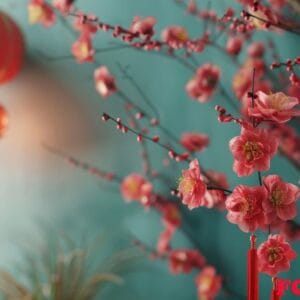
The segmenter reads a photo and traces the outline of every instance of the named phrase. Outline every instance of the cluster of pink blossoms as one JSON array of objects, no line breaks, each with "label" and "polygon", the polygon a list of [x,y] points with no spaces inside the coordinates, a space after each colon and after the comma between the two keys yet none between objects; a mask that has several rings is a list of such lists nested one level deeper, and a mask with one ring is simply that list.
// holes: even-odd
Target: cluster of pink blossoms
[{"label": "cluster of pink blossoms", "polygon": [[296,258],[297,254],[284,239],[281,235],[270,235],[267,241],[261,244],[259,248],[258,248],[259,270],[271,276],[275,277],[280,272],[288,271],[290,268],[290,261]]},{"label": "cluster of pink blossoms", "polygon": [[179,181],[178,189],[178,193],[181,198],[183,203],[187,205],[189,209],[193,209],[200,206],[204,206],[210,208],[214,207],[220,209],[224,208],[225,202],[226,197],[224,191],[216,189],[208,190],[207,185],[208,178],[216,184],[216,186],[221,187],[221,189],[227,189],[229,185],[226,178],[224,174],[213,171],[208,171],[205,177],[203,174],[202,175],[198,160],[193,160],[190,164],[188,169],[182,171],[182,175]]},{"label": "cluster of pink blossoms", "polygon": [[[189,169],[182,171],[182,176],[179,181],[178,191],[183,203],[191,209],[201,206],[209,207],[207,200],[207,193],[211,190],[222,194],[226,209],[228,221],[239,226],[243,232],[253,232],[259,229],[265,230],[269,225],[273,228],[283,228],[288,236],[292,231],[292,221],[297,215],[296,201],[300,196],[300,189],[293,184],[284,182],[278,175],[269,175],[262,178],[262,185],[251,187],[244,185],[238,185],[228,196],[224,192],[227,188],[219,184],[211,178],[207,178],[207,174],[202,174],[198,161],[194,159],[190,164]],[[229,146],[234,158],[233,169],[238,176],[248,176],[256,172],[269,171],[271,158],[278,152],[279,136],[274,130],[256,128],[260,123],[265,122],[281,127],[292,118],[300,115],[298,107],[299,102],[298,98],[288,96],[281,92],[273,94],[269,94],[259,91],[255,94],[245,94],[249,87],[249,81],[242,92],[247,98],[247,104],[244,109],[247,120],[237,119],[223,112],[222,122],[234,121],[241,125],[241,134],[230,141]],[[267,241],[261,244],[258,251],[259,267],[261,272],[265,272],[271,276],[275,276],[280,272],[288,270],[290,266],[290,261],[297,256],[282,235],[270,236]],[[260,45],[258,44],[250,50],[252,56],[261,55]],[[262,69],[257,72],[263,74],[263,64]],[[258,63],[252,59],[251,63]],[[295,237],[296,233],[291,237]]]},{"label": "cluster of pink blossoms", "polygon": [[278,175],[270,175],[263,178],[263,186],[254,187],[250,187],[242,185],[237,186],[227,198],[225,203],[228,211],[227,218],[230,222],[238,225],[240,229],[246,232],[252,232],[258,229],[264,229],[269,225],[277,226],[286,221],[294,219],[297,213],[296,202],[300,195],[300,191],[298,187],[289,183],[285,183]]},{"label": "cluster of pink blossoms", "polygon": [[204,64],[203,66],[199,67],[194,77],[188,82],[186,86],[186,90],[189,96],[194,99],[200,102],[204,102],[208,101],[215,91],[217,87],[220,77],[220,71],[219,67],[209,64]]},{"label": "cluster of pink blossoms", "polygon": [[[206,264],[206,259],[198,250],[181,248],[177,249],[172,249],[170,243],[176,230],[181,224],[181,216],[178,205],[169,201],[163,197],[154,193],[152,184],[139,174],[130,174],[124,178],[121,184],[121,193],[126,201],[137,201],[146,207],[152,206],[162,214],[162,221],[165,227],[159,238],[157,245],[157,252],[151,254],[153,258],[157,257],[167,257],[169,264],[169,269],[172,274],[189,273],[194,269],[201,270],[196,277],[196,284],[198,291],[199,299],[213,299],[219,292],[222,286],[222,280],[221,276],[217,274],[215,268]],[[211,173],[216,179],[220,177],[224,182],[224,178],[218,174]]]},{"label": "cluster of pink blossoms", "polygon": [[[246,7],[241,18],[235,18],[233,9],[229,8],[220,20],[213,10],[199,10],[194,0],[190,0],[187,5],[187,12],[215,25],[217,30],[227,32],[227,43],[221,50],[240,66],[231,83],[235,95],[241,104],[241,111],[245,120],[234,118],[223,111],[221,120],[225,122],[234,121],[242,125],[241,134],[230,141],[229,146],[234,158],[233,169],[238,176],[248,176],[256,172],[268,171],[272,158],[279,150],[290,158],[299,161],[299,139],[291,127],[283,124],[300,115],[298,107],[300,95],[299,79],[294,71],[290,76],[290,85],[286,90],[286,94],[282,92],[270,93],[275,89],[267,78],[267,66],[264,59],[266,50],[265,43],[259,41],[253,42],[249,39],[255,30],[275,30],[282,20],[279,12],[287,2],[283,0],[267,0],[275,8],[275,12],[259,1],[239,0]],[[190,161],[189,168],[182,171],[178,187],[178,195],[189,209],[200,207],[226,209],[228,221],[237,225],[243,232],[252,232],[258,229],[266,230],[269,225],[276,229],[280,228],[285,236],[292,239],[300,236],[300,228],[293,220],[297,213],[296,202],[300,194],[299,188],[293,184],[284,182],[278,175],[270,175],[263,177],[261,186],[237,185],[231,193],[225,174],[213,171],[206,171],[200,168],[198,160],[190,160],[190,155],[204,150],[209,144],[208,135],[197,133],[183,133],[179,142],[187,152],[180,156],[170,149],[169,156],[177,161]],[[184,49],[187,59],[191,52],[201,53],[206,46],[213,43],[210,33],[204,32],[199,39],[190,39],[187,29],[181,26],[168,26],[161,33],[161,40],[154,40],[156,20],[154,17],[134,17],[128,29],[99,22],[97,17],[73,11],[73,0],[52,0],[53,7],[44,0],[29,0],[29,19],[31,23],[40,23],[47,27],[53,25],[56,19],[55,9],[65,16],[69,14],[75,17],[73,28],[80,34],[70,50],[78,63],[92,62],[96,59],[92,39],[97,31],[111,31],[113,36],[134,47],[146,50],[163,50],[172,55],[175,50]],[[199,299],[213,300],[221,289],[222,279],[213,266],[206,265],[205,257],[197,250],[181,248],[173,249],[170,245],[175,232],[181,226],[182,220],[178,204],[154,192],[154,188],[149,178],[137,173],[132,173],[123,178],[120,187],[122,195],[126,202],[135,201],[147,208],[152,207],[160,213],[164,229],[158,239],[155,255],[168,259],[170,271],[174,274],[188,273],[195,269],[200,270],[196,280]],[[295,253],[281,235],[270,235],[267,241],[259,245],[258,254],[260,271],[273,276],[289,269],[291,260],[295,258]],[[187,94],[198,102],[207,102],[215,93],[220,82],[221,71],[218,66],[206,63],[197,69],[195,75],[185,86]],[[115,78],[104,65],[94,70],[94,76],[96,91],[105,98],[119,92]],[[272,69],[285,65],[288,72],[299,64],[299,58],[271,65]],[[239,65],[238,56],[248,42],[247,56],[244,62]],[[130,129],[117,120],[117,128],[125,133]],[[254,94],[250,93],[253,83],[253,69],[255,69],[255,79]],[[142,119],[142,112],[137,112],[137,120]],[[140,143],[144,137],[138,133],[137,139]],[[154,136],[152,142],[159,142],[159,136]],[[257,128],[263,122],[264,128]],[[142,133],[148,131],[144,127]]]}]

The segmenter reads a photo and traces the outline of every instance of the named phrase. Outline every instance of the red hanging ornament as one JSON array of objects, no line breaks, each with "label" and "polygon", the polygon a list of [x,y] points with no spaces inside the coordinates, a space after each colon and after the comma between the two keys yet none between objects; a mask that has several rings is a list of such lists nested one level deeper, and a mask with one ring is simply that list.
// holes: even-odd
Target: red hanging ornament
[{"label": "red hanging ornament", "polygon": [[247,290],[248,288],[247,295],[247,299],[250,300],[258,300],[259,289],[258,282],[259,282],[258,277],[259,274],[258,269],[257,249],[256,248],[256,236],[252,234],[250,238],[251,245],[249,250],[248,251],[248,264],[247,269],[248,267],[247,282]]},{"label": "red hanging ornament", "polygon": [[1,104],[0,107],[0,137],[1,137],[5,134],[7,127],[8,122],[7,113],[5,109]]},{"label": "red hanging ornament", "polygon": [[11,80],[18,74],[21,69],[23,61],[24,53],[24,42],[22,34],[18,26],[11,17],[4,13],[0,11],[0,66],[0,84],[7,82]]},{"label": "red hanging ornament", "polygon": [[281,300],[281,296],[279,294],[278,296],[277,285],[277,279],[278,278],[274,277],[272,279],[273,288],[272,286],[271,296],[271,300]]}]

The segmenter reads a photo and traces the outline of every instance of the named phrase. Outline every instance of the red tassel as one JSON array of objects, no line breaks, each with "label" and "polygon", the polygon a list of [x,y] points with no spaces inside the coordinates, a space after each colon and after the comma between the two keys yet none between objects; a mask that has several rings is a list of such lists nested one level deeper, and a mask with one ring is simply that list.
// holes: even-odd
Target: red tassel
[{"label": "red tassel", "polygon": [[273,286],[271,294],[271,300],[281,300],[281,296],[277,294],[277,278],[275,277],[272,278]]},{"label": "red tassel", "polygon": [[259,282],[258,277],[259,274],[258,269],[257,255],[256,242],[256,236],[252,234],[250,238],[251,246],[248,252],[248,274],[247,283],[248,295],[247,299],[250,300],[258,300],[259,289],[258,282]]}]

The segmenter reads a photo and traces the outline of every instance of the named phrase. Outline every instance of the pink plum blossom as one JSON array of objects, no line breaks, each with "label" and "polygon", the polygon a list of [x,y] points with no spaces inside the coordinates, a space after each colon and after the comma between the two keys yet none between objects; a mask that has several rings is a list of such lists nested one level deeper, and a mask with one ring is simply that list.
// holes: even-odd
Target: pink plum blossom
[{"label": "pink plum blossom", "polygon": [[172,250],[169,254],[169,266],[171,273],[175,274],[182,273],[187,273],[191,272],[193,268],[201,268],[203,267],[205,263],[205,259],[203,255],[196,250],[188,249],[175,249],[177,250]]},{"label": "pink plum blossom", "polygon": [[243,38],[239,36],[233,36],[235,37],[231,37],[227,40],[226,49],[227,52],[232,55],[238,55],[240,52],[242,48],[243,42]]},{"label": "pink plum blossom", "polygon": [[98,30],[98,26],[96,22],[92,22],[91,20],[96,20],[96,17],[93,15],[85,15],[84,13],[80,12],[76,12],[77,17],[75,18],[73,26],[74,26],[74,29],[78,31],[82,34],[87,34],[91,35],[96,33]]},{"label": "pink plum blossom", "polygon": [[53,6],[57,9],[63,14],[68,14],[73,8],[73,6],[74,0],[53,0]]},{"label": "pink plum blossom", "polygon": [[134,17],[130,30],[133,33],[135,33],[144,38],[148,38],[154,35],[154,25],[156,24],[156,20],[155,18],[150,16],[151,17],[142,18],[138,16]]},{"label": "pink plum blossom", "polygon": [[171,26],[164,29],[161,34],[162,40],[167,43],[170,47],[175,48],[179,48],[183,45],[188,41],[189,37],[188,33],[184,27],[180,26]]},{"label": "pink plum blossom", "polygon": [[94,53],[95,53],[90,35],[84,34],[83,34],[73,43],[71,51],[78,63],[91,62],[95,61],[94,60]]},{"label": "pink plum blossom", "polygon": [[[252,102],[252,97],[249,97],[248,93],[244,93],[244,94],[241,99],[241,104],[242,104],[241,108],[241,112],[247,119],[251,120],[251,116],[249,114],[249,109],[252,108],[253,103]],[[256,94],[258,92],[256,91],[261,91],[265,93],[269,93],[272,88],[272,85],[270,81],[265,80],[261,80],[255,84],[255,88],[254,90]],[[255,98],[254,105],[257,100]]]},{"label": "pink plum blossom", "polygon": [[209,141],[209,137],[207,135],[198,133],[189,132],[187,133],[182,134],[180,141],[181,145],[187,150],[191,152],[200,152],[204,150],[208,145]]},{"label": "pink plum blossom", "polygon": [[217,274],[216,269],[212,266],[205,266],[197,276],[196,278],[196,282],[198,297],[199,300],[214,300],[220,291],[222,286],[222,278],[221,276]]},{"label": "pink plum blossom", "polygon": [[276,154],[278,146],[278,140],[269,132],[265,130],[257,128],[247,128],[247,129],[243,127],[241,131],[241,135],[237,136],[230,140],[229,146],[234,158],[233,170],[236,172],[238,176],[247,176],[251,175],[254,171],[267,171],[270,167],[270,161],[272,157]]},{"label": "pink plum blossom", "polygon": [[126,201],[139,201],[143,204],[147,204],[151,195],[152,191],[152,184],[144,179],[144,177],[139,174],[134,173],[129,175],[124,178],[121,184],[121,193],[123,197]]},{"label": "pink plum blossom", "polygon": [[248,55],[253,58],[260,58],[264,55],[265,49],[265,47],[263,43],[259,41],[258,41],[250,44],[248,48]]},{"label": "pink plum blossom", "polygon": [[228,211],[227,217],[228,221],[234,224],[237,224],[242,231],[247,232],[254,231],[259,228],[263,228],[265,224],[265,218],[263,210],[262,203],[266,199],[267,195],[266,190],[262,187],[250,187],[242,185],[238,185],[233,191],[227,198],[225,204]]},{"label": "pink plum blossom", "polygon": [[295,116],[300,116],[300,110],[295,108],[299,103],[299,100],[294,97],[290,97],[281,92],[276,93],[272,94],[267,94],[263,92],[259,91],[257,94],[258,98],[255,99],[255,103],[254,108],[250,107],[248,108],[248,112],[250,116],[260,119],[265,120],[272,121],[278,123],[284,123],[288,121]]},{"label": "pink plum blossom", "polygon": [[95,70],[94,75],[95,83],[97,92],[103,97],[107,97],[113,94],[117,91],[117,88],[115,83],[115,79],[110,73],[106,66],[101,66]]},{"label": "pink plum blossom", "polygon": [[30,0],[28,6],[28,13],[29,23],[32,24],[40,23],[44,26],[47,27],[51,26],[55,23],[56,19],[56,17],[52,7],[45,1],[43,0]]},{"label": "pink plum blossom", "polygon": [[204,205],[204,197],[206,190],[206,185],[202,178],[201,173],[200,167],[198,162],[195,158],[190,164],[188,169],[182,171],[182,176],[179,181],[178,190],[182,198],[182,202],[187,205],[189,209],[192,209]]},{"label": "pink plum blossom", "polygon": [[297,213],[296,201],[300,194],[300,189],[296,186],[290,183],[286,183],[277,175],[270,175],[263,178],[263,182],[268,194],[267,198],[262,203],[266,218],[267,224],[276,223],[280,222],[294,219]]},{"label": "pink plum blossom", "polygon": [[213,95],[216,89],[220,76],[220,69],[216,66],[208,63],[201,66],[197,71],[194,77],[188,82],[186,86],[186,90],[189,96],[194,99],[200,102],[207,102],[209,98]]},{"label": "pink plum blossom", "polygon": [[277,276],[281,272],[288,271],[290,268],[290,261],[296,258],[297,254],[291,247],[288,242],[287,243],[282,235],[277,234],[275,235],[270,235],[267,241],[261,244],[257,250],[259,271],[265,273],[273,277]]}]

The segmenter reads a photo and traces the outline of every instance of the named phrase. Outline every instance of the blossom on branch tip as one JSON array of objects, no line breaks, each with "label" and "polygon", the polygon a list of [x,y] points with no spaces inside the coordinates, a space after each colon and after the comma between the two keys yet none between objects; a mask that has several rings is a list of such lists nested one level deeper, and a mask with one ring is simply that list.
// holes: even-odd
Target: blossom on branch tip
[{"label": "blossom on branch tip", "polygon": [[134,173],[129,175],[124,178],[121,184],[121,193],[123,197],[126,201],[138,201],[142,203],[144,205],[148,205],[150,200],[150,197],[152,193],[152,184],[144,179],[144,177],[139,174]]},{"label": "blossom on branch tip", "polygon": [[92,44],[92,40],[89,34],[82,34],[73,44],[71,50],[78,63],[91,62],[95,61],[94,60],[94,56],[95,52]]},{"label": "blossom on branch tip", "polygon": [[190,164],[188,169],[182,171],[182,176],[179,181],[178,192],[182,198],[182,202],[187,205],[189,209],[192,209],[201,206],[205,206],[204,197],[206,190],[206,185],[202,177],[200,168],[199,164],[197,160],[193,160]]},{"label": "blossom on branch tip", "polygon": [[181,135],[180,142],[183,147],[187,150],[191,152],[200,152],[202,151],[208,146],[209,142],[209,138],[207,135],[198,133],[188,132]]},{"label": "blossom on branch tip", "polygon": [[65,15],[69,13],[70,13],[73,8],[73,6],[74,0],[53,0],[53,6],[57,9],[63,14]]},{"label": "blossom on branch tip", "polygon": [[269,224],[275,223],[279,223],[283,221],[291,220],[295,218],[297,214],[297,210],[296,201],[300,194],[300,189],[296,186],[290,183],[285,182],[277,175],[270,175],[263,178],[264,187],[266,188],[268,196],[262,203],[266,218],[266,223]]},{"label": "blossom on branch tip", "polygon": [[196,279],[196,283],[198,298],[200,300],[214,300],[220,291],[222,286],[222,278],[221,276],[217,274],[216,269],[212,266],[205,266],[197,276]]},{"label": "blossom on branch tip", "polygon": [[117,91],[116,82],[115,84],[115,79],[110,73],[106,66],[101,66],[94,71],[94,76],[96,89],[99,94],[103,97],[107,97],[113,94]]},{"label": "blossom on branch tip", "polygon": [[29,23],[32,24],[40,23],[44,26],[47,27],[51,26],[55,23],[56,19],[56,17],[52,7],[47,3],[43,0],[30,0],[29,4],[28,5],[28,13]]},{"label": "blossom on branch tip", "polygon": [[207,102],[210,97],[212,96],[215,91],[220,78],[220,70],[217,66],[210,64],[205,64],[199,67],[195,75],[187,84],[185,88],[188,94],[191,98],[195,99],[200,102]]},{"label": "blossom on branch tip", "polygon": [[170,47],[175,49],[180,48],[184,45],[186,44],[189,39],[189,37],[188,33],[184,27],[180,26],[171,26],[166,28],[162,31],[161,36],[162,40],[170,46]]},{"label": "blossom on branch tip", "polygon": [[204,256],[196,250],[190,249],[175,249],[177,250],[172,250],[169,254],[169,267],[172,274],[187,273],[191,272],[193,268],[201,268],[205,265],[206,261]]},{"label": "blossom on branch tip", "polygon": [[266,200],[267,195],[266,190],[262,187],[250,187],[242,185],[238,185],[233,191],[227,198],[225,203],[227,211],[228,211],[227,216],[228,221],[239,226],[240,229],[245,232],[252,232],[260,228],[264,228],[265,222],[265,217],[262,205],[262,202]]},{"label": "blossom on branch tip", "polygon": [[77,17],[75,18],[74,23],[73,25],[75,30],[78,31],[83,34],[95,34],[98,30],[98,26],[96,22],[94,22],[98,19],[95,16],[91,15],[85,15],[84,13],[80,12],[77,11],[76,14]]},{"label": "blossom on branch tip", "polygon": [[254,171],[267,171],[270,167],[270,161],[272,157],[276,154],[278,146],[278,139],[267,131],[262,129],[256,128],[246,128],[242,127],[241,134],[240,136],[237,136],[231,139],[229,143],[229,147],[233,155],[234,159],[233,169],[237,174],[239,176],[247,176],[251,175]]},{"label": "blossom on branch tip", "polygon": [[265,47],[263,43],[264,42],[254,42],[249,45],[248,50],[248,55],[253,58],[261,58],[263,56],[265,51]]},{"label": "blossom on branch tip", "polygon": [[291,247],[288,242],[287,243],[282,235],[277,234],[275,235],[270,235],[267,241],[261,244],[257,250],[259,271],[267,274],[273,277],[277,276],[281,272],[288,271],[290,268],[290,261],[296,258],[297,254]]},{"label": "blossom on branch tip", "polygon": [[[244,93],[244,94],[241,99],[241,112],[249,121],[251,120],[251,116],[249,114],[249,109],[253,106],[251,94],[250,96],[248,93]],[[255,90],[254,88],[255,95],[257,95],[257,91],[260,91],[265,93],[269,93],[272,88],[272,84],[270,81],[264,80],[260,80],[259,82],[255,83]],[[257,99],[256,97],[254,104],[256,103]]]},{"label": "blossom on branch tip", "polygon": [[131,32],[135,34],[138,34],[138,36],[146,39],[152,37],[154,34],[154,25],[156,24],[156,20],[155,18],[150,16],[151,17],[142,18],[138,16],[135,16],[133,20],[130,29]]},{"label": "blossom on branch tip", "polygon": [[235,37],[229,37],[229,39],[227,41],[226,47],[226,51],[231,55],[238,55],[240,52],[242,48],[243,44],[244,41],[242,37],[238,36],[233,36]]},{"label": "blossom on branch tip", "polygon": [[248,113],[250,117],[254,117],[263,120],[272,121],[278,123],[284,123],[288,121],[295,116],[300,116],[300,110],[295,108],[299,104],[299,100],[294,97],[290,97],[281,92],[269,94],[259,91],[257,94],[257,99],[255,100],[254,107],[248,107]]}]

